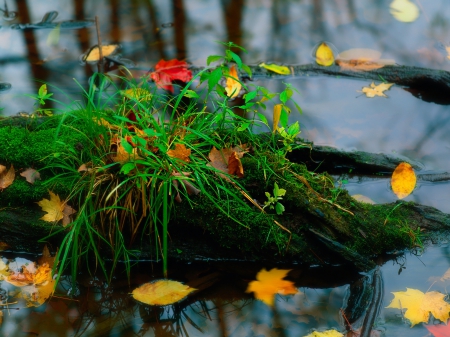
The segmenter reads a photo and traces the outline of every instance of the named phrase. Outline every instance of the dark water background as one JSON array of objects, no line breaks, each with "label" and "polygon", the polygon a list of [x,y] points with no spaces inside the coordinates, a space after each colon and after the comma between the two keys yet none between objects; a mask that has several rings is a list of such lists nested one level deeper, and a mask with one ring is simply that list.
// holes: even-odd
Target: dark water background
[{"label": "dark water background", "polygon": [[[13,30],[10,25],[18,23],[38,23],[48,11],[59,11],[56,21],[92,19],[98,15],[103,42],[120,43],[122,56],[135,62],[137,70],[149,70],[161,59],[185,59],[194,65],[204,66],[207,55],[223,53],[223,48],[214,41],[232,41],[249,50],[242,57],[246,63],[275,62],[282,64],[303,64],[312,62],[311,51],[319,41],[330,41],[341,51],[353,48],[370,48],[382,52],[382,58],[393,59],[399,64],[437,69],[450,70],[450,62],[443,47],[450,42],[450,7],[447,0],[412,1],[421,9],[418,19],[411,23],[398,22],[389,12],[390,1],[353,0],[221,0],[185,0],[37,1],[7,1],[8,10],[18,12],[14,21],[0,20],[0,81],[11,83],[13,89],[0,94],[0,105],[3,116],[14,115],[21,111],[32,112],[34,101],[26,95],[36,93],[42,81],[48,82],[57,99],[68,105],[74,100],[82,100],[79,86],[85,87],[96,66],[80,64],[80,56],[97,42],[95,27],[61,30],[58,43],[49,43],[51,29]],[[180,267],[170,277],[182,279],[189,273],[199,274],[220,271],[219,281],[185,305],[160,309],[144,307],[130,299],[128,286],[118,284],[112,290],[87,277],[74,300],[56,298],[37,309],[23,309],[24,303],[17,303],[18,310],[4,308],[0,336],[72,336],[78,331],[81,336],[303,336],[315,329],[334,328],[343,332],[344,322],[339,310],[344,306],[354,274],[345,279],[346,270],[320,275],[310,282],[308,269],[298,273],[296,281],[302,293],[288,298],[279,298],[274,311],[244,292],[247,282],[253,279],[260,266],[221,266],[203,264]],[[302,136],[317,143],[345,149],[404,155],[421,163],[424,172],[444,172],[450,170],[450,107],[424,101],[395,85],[387,92],[388,98],[367,98],[356,92],[371,82],[326,77],[300,78],[285,78],[301,93],[295,97],[303,110],[303,115],[292,116],[292,121],[298,120],[302,128]],[[448,282],[439,279],[450,266],[447,242],[443,241],[439,246],[428,248],[423,257],[408,255],[386,263],[382,268],[384,283],[384,307],[393,299],[392,291],[405,291],[406,287],[447,292]],[[436,207],[450,213],[450,184],[419,181],[416,191],[405,199]],[[388,179],[350,177],[347,187],[352,194],[362,193],[379,203],[395,201]],[[410,330],[397,309],[382,309],[376,326],[388,336],[427,337],[427,331],[422,324]],[[133,274],[134,286],[157,276],[158,266],[148,266]],[[284,88],[281,80],[255,82],[280,92]],[[69,291],[63,282],[58,290],[61,297]]]}]

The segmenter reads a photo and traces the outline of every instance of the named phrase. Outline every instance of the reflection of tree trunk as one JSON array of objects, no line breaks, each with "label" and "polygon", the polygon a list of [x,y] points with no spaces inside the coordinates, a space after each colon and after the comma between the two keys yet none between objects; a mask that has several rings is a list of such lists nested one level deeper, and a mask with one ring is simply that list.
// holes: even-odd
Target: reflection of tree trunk
[{"label": "reflection of tree trunk", "polygon": [[[165,59],[164,44],[164,40],[161,38],[160,29],[158,26],[158,22],[156,12],[152,0],[150,0],[145,2],[146,7],[147,6],[150,19],[151,23],[151,30],[147,32],[147,35],[143,32],[146,43],[146,47],[153,49],[155,46],[158,51],[160,59]],[[133,10],[138,8],[139,1],[135,1],[133,4]],[[139,17],[136,13],[133,17]],[[154,37],[156,41],[152,41],[153,37]]]},{"label": "reflection of tree trunk", "polygon": [[[27,55],[31,69],[32,76],[30,77],[44,81],[48,81],[48,72],[46,68],[36,64],[36,62],[42,57],[40,57],[34,33],[34,30],[24,29],[22,32],[24,36]],[[27,3],[24,1],[17,1],[18,14],[22,21],[27,23],[32,21],[31,20],[28,9]],[[35,88],[35,92],[37,92],[41,84],[41,83],[34,81]],[[52,107],[52,103],[48,101],[46,107],[50,108]]]},{"label": "reflection of tree trunk", "polygon": [[[86,52],[90,47],[89,40],[90,42],[89,29],[84,28],[75,31],[78,37],[78,41],[82,52]],[[85,20],[84,9],[84,0],[73,0],[73,4],[75,12],[75,20],[81,20],[79,21]],[[92,72],[89,65],[85,65],[84,68],[85,78],[89,78]]]},{"label": "reflection of tree trunk", "polygon": [[110,42],[120,43],[121,41],[121,37],[119,23],[119,1],[117,0],[110,0],[111,16],[110,20],[111,20],[111,35],[112,41]]},{"label": "reflection of tree trunk", "polygon": [[186,58],[186,49],[184,29],[185,29],[185,22],[186,20],[184,7],[183,0],[172,0],[173,7],[174,27],[175,31],[175,35],[176,57],[177,59],[181,60]]},{"label": "reflection of tree trunk", "polygon": [[241,27],[242,17],[242,13],[244,5],[244,0],[221,0],[228,36],[227,41],[231,41],[239,45],[242,45],[242,32]]}]

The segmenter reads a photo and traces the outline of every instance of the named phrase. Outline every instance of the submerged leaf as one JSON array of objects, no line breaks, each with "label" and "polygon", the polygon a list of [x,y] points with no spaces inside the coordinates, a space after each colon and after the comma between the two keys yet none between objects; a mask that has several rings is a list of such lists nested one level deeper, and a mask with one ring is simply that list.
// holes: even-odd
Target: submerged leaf
[{"label": "submerged leaf", "polygon": [[285,66],[282,66],[274,64],[268,64],[262,63],[258,66],[261,67],[281,75],[289,75],[291,72],[289,68]]},{"label": "submerged leaf", "polygon": [[317,49],[315,55],[316,59],[316,63],[323,66],[329,66],[333,65],[334,61],[334,57],[332,49],[324,42],[322,42]]},{"label": "submerged leaf", "polygon": [[448,325],[425,325],[425,326],[430,333],[435,337],[446,337],[450,336],[450,324],[446,324]]},{"label": "submerged leaf", "polygon": [[150,283],[146,283],[137,288],[133,290],[132,294],[133,298],[139,301],[149,305],[163,306],[172,304],[180,301],[191,293],[197,289],[195,289],[190,287],[179,282],[165,279],[159,280]]},{"label": "submerged leaf", "polygon": [[0,190],[4,189],[10,186],[13,182],[15,178],[15,173],[13,165],[10,166],[9,170],[6,169],[6,166],[0,165]]},{"label": "submerged leaf", "polygon": [[394,0],[390,5],[390,12],[396,20],[403,22],[413,22],[418,18],[419,14],[419,9],[416,4],[408,0]]},{"label": "submerged leaf", "polygon": [[443,300],[447,295],[435,291],[424,293],[416,289],[407,288],[407,292],[391,292],[394,294],[394,298],[387,308],[406,309],[404,316],[406,318],[411,322],[411,327],[421,322],[428,323],[430,312],[435,318],[445,322],[450,318],[449,311],[450,313],[450,304]]},{"label": "submerged leaf", "polygon": [[391,186],[393,191],[400,200],[406,197],[414,190],[416,183],[416,176],[412,167],[409,163],[401,162],[396,168],[393,173],[391,180]]},{"label": "submerged leaf", "polygon": [[388,97],[384,94],[384,91],[389,90],[392,85],[395,85],[392,83],[380,83],[379,85],[375,85],[373,81],[370,86],[371,87],[363,87],[362,91],[361,92],[365,93],[367,97],[372,98],[376,96],[384,97]]},{"label": "submerged leaf", "polygon": [[265,303],[270,306],[274,306],[275,295],[278,294],[287,295],[291,294],[295,294],[299,291],[295,287],[293,282],[289,281],[283,279],[287,274],[290,270],[286,270],[274,268],[268,271],[264,268],[256,274],[256,281],[251,281],[248,286],[246,292],[254,292],[254,296]]}]

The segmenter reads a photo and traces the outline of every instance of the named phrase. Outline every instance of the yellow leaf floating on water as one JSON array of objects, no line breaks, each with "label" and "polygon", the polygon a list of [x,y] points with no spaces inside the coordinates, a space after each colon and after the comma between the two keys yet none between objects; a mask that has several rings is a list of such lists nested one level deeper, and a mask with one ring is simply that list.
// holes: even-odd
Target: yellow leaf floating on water
[{"label": "yellow leaf floating on water", "polygon": [[334,330],[327,330],[322,332],[314,331],[312,333],[305,336],[303,337],[341,337],[345,336],[341,333],[333,329]]},{"label": "yellow leaf floating on water", "polygon": [[384,94],[384,91],[389,90],[392,85],[395,85],[392,83],[380,83],[379,85],[375,85],[373,81],[370,86],[371,87],[363,87],[362,91],[359,91],[365,93],[367,97],[372,98],[376,96],[384,97],[388,97]]},{"label": "yellow leaf floating on water", "polygon": [[191,293],[197,289],[195,289],[183,284],[180,282],[169,280],[164,279],[149,283],[146,283],[137,288],[133,290],[132,295],[134,299],[143,303],[150,305],[163,306],[172,304],[178,302],[183,299]]},{"label": "yellow leaf floating on water", "polygon": [[416,183],[416,176],[412,167],[409,163],[403,162],[398,165],[394,171],[391,180],[391,186],[393,191],[400,200],[406,197],[414,190]]},{"label": "yellow leaf floating on water", "polygon": [[286,270],[274,268],[268,271],[264,268],[256,274],[256,281],[251,281],[248,286],[246,292],[254,292],[254,296],[265,303],[270,306],[274,306],[275,295],[278,294],[287,295],[292,294],[296,294],[298,291],[293,282],[289,281],[283,279],[287,274],[290,270]]},{"label": "yellow leaf floating on water", "polygon": [[[87,52],[82,59],[83,59],[84,62],[94,62],[99,61],[100,57],[100,50],[97,45],[96,45]],[[117,50],[119,46],[117,45],[111,44],[113,45],[102,45],[102,56],[104,57],[108,56],[112,54]]]},{"label": "yellow leaf floating on water", "polygon": [[450,304],[444,301],[446,295],[435,291],[424,293],[416,289],[407,288],[407,292],[391,292],[394,294],[394,298],[390,304],[385,308],[407,309],[404,315],[411,323],[411,327],[421,322],[428,323],[430,312],[435,318],[445,322],[450,318],[449,311],[450,313]]},{"label": "yellow leaf floating on water", "polygon": [[396,20],[403,22],[413,22],[418,18],[419,14],[419,9],[416,4],[408,0],[394,0],[390,5],[390,12]]},{"label": "yellow leaf floating on water", "polygon": [[334,61],[334,57],[332,49],[324,42],[322,42],[317,49],[315,55],[316,59],[316,63],[323,66],[329,66],[333,65]]},{"label": "yellow leaf floating on water", "polygon": [[262,63],[258,66],[261,67],[276,73],[283,75],[287,75],[291,74],[291,72],[289,68],[285,66],[283,66],[272,64],[268,64]]},{"label": "yellow leaf floating on water", "polygon": [[235,65],[231,65],[228,76],[226,79],[226,83],[225,90],[227,94],[228,97],[233,98],[239,95],[240,91],[242,87],[241,83],[239,82],[239,78],[237,70]]}]

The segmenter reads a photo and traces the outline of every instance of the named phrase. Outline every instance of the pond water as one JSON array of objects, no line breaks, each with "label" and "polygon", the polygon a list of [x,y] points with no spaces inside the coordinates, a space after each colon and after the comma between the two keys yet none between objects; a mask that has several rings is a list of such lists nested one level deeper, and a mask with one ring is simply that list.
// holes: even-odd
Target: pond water
[{"label": "pond water", "polygon": [[[222,47],[214,41],[232,41],[246,48],[249,53],[240,55],[246,63],[275,62],[288,65],[312,63],[311,51],[319,41],[330,41],[341,51],[353,48],[368,48],[380,51],[383,58],[395,60],[397,64],[437,69],[450,70],[450,61],[444,48],[449,44],[450,8],[447,0],[410,0],[419,10],[417,19],[408,23],[397,20],[390,12],[391,0],[276,0],[188,0],[159,1],[51,0],[44,2],[16,0],[6,0],[8,11],[17,13],[15,17],[3,11],[0,33],[0,82],[11,83],[12,89],[0,93],[0,105],[3,116],[14,115],[21,111],[32,112],[35,101],[27,96],[36,93],[42,81],[47,82],[56,99],[66,104],[81,99],[80,86],[85,88],[96,67],[80,63],[80,56],[97,43],[95,27],[63,29],[63,24],[44,29],[14,29],[12,25],[42,22],[46,13],[56,11],[60,14],[51,23],[91,20],[98,16],[103,42],[120,43],[122,57],[134,61],[136,70],[149,70],[161,59],[184,59],[196,66],[204,66],[207,55],[222,53]],[[295,266],[283,266],[293,270],[291,277],[302,292],[294,296],[279,298],[274,311],[244,292],[247,284],[262,266],[202,265],[184,266],[170,277],[186,280],[186,273],[221,272],[217,282],[180,306],[157,309],[142,306],[130,299],[128,286],[98,287],[90,280],[80,286],[75,299],[56,298],[36,309],[24,309],[21,302],[4,308],[0,333],[5,336],[70,336],[74,335],[95,336],[303,336],[315,329],[335,328],[343,332],[345,324],[339,309],[344,307],[349,293],[349,285],[360,277],[344,269],[330,270],[302,270]],[[450,107],[422,100],[399,86],[393,86],[384,97],[367,98],[358,91],[372,82],[328,77],[293,77],[283,79],[300,91],[294,97],[303,109],[303,115],[290,116],[301,123],[303,137],[320,145],[328,145],[347,150],[357,150],[406,156],[421,164],[423,172],[444,172],[450,168]],[[383,308],[393,299],[391,292],[415,288],[424,292],[430,289],[445,293],[448,281],[440,279],[450,265],[448,248],[445,242],[441,246],[428,248],[423,256],[397,257],[396,262],[388,261],[381,269],[384,285]],[[430,205],[450,214],[450,184],[445,182],[435,183],[419,181],[415,191],[405,200]],[[381,309],[376,325],[385,336],[426,336],[428,332],[422,323],[411,329],[397,309]],[[388,179],[351,177],[345,187],[353,194],[362,194],[379,203],[395,201]],[[263,84],[273,91],[282,91],[283,80],[258,81],[254,84]],[[133,276],[134,285],[144,282],[157,274],[136,272]],[[63,281],[58,292],[63,297],[68,292]]]}]

